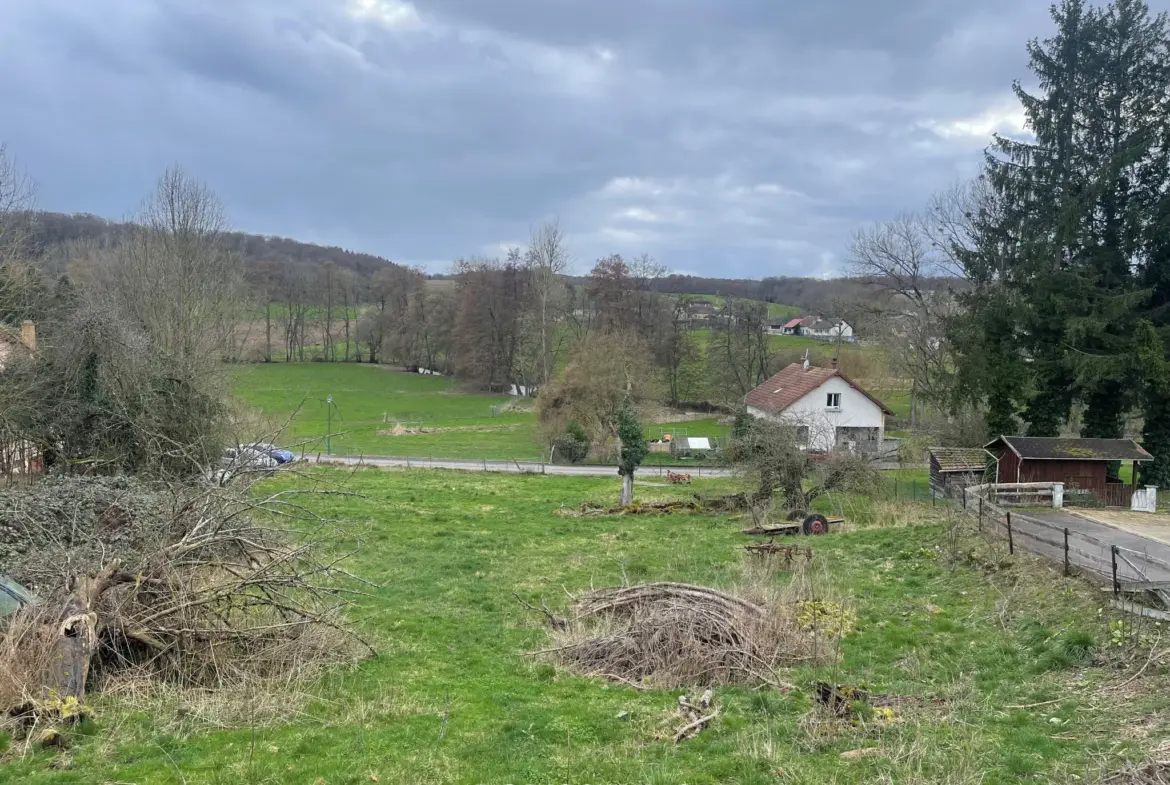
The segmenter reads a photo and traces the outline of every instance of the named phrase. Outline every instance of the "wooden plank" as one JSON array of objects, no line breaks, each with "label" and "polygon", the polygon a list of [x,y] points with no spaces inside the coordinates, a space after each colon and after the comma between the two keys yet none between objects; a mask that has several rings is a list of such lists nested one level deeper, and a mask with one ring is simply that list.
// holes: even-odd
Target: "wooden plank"
[{"label": "wooden plank", "polygon": [[1170,621],[1170,612],[1153,609],[1130,602],[1116,600],[1112,600],[1109,604],[1113,608],[1137,615],[1160,620]]},{"label": "wooden plank", "polygon": [[1122,591],[1132,592],[1149,591],[1170,590],[1170,581],[1150,581],[1142,582],[1134,581],[1132,582],[1122,581],[1121,584]]}]

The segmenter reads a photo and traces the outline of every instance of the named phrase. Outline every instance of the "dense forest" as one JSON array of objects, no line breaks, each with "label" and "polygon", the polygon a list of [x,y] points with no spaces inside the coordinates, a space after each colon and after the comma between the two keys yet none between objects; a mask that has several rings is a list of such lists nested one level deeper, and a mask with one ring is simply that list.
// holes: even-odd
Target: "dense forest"
[{"label": "dense forest", "polygon": [[[379,256],[355,252],[332,246],[325,246],[279,237],[227,231],[221,239],[225,246],[241,254],[246,266],[266,262],[289,266],[321,266],[328,264],[353,271],[366,278],[392,262]],[[134,223],[108,220],[91,214],[73,214],[37,212],[29,223],[32,228],[29,246],[48,266],[57,263],[63,268],[67,260],[69,251],[80,244],[92,244],[102,247],[114,246],[130,237],[134,229]]]}]

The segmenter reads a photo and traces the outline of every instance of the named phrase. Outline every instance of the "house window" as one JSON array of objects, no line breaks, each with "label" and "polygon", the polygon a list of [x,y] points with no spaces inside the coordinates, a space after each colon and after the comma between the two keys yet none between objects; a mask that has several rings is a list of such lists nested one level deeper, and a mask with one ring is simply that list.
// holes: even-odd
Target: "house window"
[{"label": "house window", "polygon": [[841,393],[828,393],[826,406],[830,409],[840,409],[841,401]]}]

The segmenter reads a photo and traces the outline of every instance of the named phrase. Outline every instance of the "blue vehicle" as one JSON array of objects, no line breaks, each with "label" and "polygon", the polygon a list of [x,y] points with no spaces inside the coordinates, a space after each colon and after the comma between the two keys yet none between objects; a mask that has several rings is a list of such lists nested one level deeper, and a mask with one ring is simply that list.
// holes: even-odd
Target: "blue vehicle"
[{"label": "blue vehicle", "polygon": [[243,446],[264,454],[270,457],[279,464],[284,464],[289,463],[295,460],[295,454],[291,451],[271,444],[263,443],[255,443]]}]

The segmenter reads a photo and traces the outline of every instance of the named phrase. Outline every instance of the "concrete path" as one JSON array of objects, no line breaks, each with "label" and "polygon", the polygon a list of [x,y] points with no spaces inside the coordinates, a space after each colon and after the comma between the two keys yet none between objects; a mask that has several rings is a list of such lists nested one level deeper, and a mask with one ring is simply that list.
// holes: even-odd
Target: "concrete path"
[{"label": "concrete path", "polygon": [[1076,511],[1054,510],[1012,514],[1013,537],[1017,546],[1045,556],[1058,563],[1063,563],[1063,528],[1069,529],[1070,562],[1074,565],[1111,578],[1112,566],[1111,545],[1119,546],[1118,575],[1120,581],[1170,581],[1170,544],[1092,518],[1093,510]]}]

